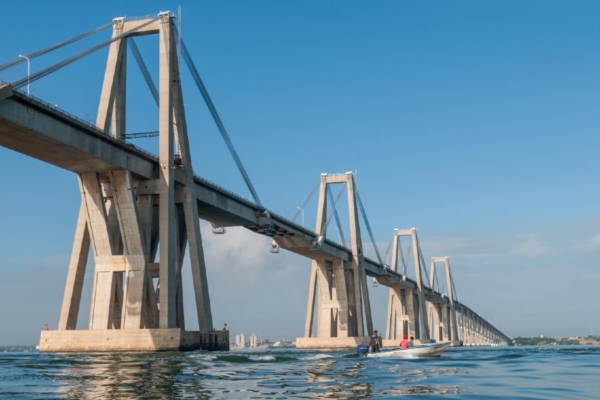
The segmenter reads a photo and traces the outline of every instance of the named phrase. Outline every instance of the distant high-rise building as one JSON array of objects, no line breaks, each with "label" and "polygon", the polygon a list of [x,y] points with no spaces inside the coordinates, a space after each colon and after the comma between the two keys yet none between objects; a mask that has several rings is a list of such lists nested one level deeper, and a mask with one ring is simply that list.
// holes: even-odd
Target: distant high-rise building
[{"label": "distant high-rise building", "polygon": [[255,334],[252,334],[250,337],[250,347],[257,347],[257,338]]},{"label": "distant high-rise building", "polygon": [[245,348],[246,346],[246,338],[244,334],[242,333],[243,334],[236,335],[236,347],[241,348]]}]

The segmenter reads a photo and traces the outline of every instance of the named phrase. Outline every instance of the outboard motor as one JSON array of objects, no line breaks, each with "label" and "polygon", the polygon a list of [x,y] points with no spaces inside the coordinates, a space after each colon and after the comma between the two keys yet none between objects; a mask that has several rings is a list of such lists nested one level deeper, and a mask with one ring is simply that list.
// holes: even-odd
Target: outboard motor
[{"label": "outboard motor", "polygon": [[361,356],[366,356],[367,352],[368,354],[370,350],[370,346],[364,345],[359,345],[357,348],[357,353]]}]

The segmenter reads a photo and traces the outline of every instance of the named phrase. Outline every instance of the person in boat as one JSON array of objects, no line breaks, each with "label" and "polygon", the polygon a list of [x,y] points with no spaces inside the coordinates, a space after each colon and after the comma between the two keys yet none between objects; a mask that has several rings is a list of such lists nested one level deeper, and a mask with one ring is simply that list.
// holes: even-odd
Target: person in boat
[{"label": "person in boat", "polygon": [[372,336],[371,334],[370,340],[371,352],[378,352],[381,350],[382,344],[382,340],[381,336],[378,335],[378,331],[374,330]]},{"label": "person in boat", "polygon": [[409,342],[409,347],[413,347],[414,345],[414,336],[411,336]]},{"label": "person in boat", "polygon": [[410,342],[408,341],[408,337],[407,335],[403,335],[403,339],[401,340],[399,345],[401,349],[408,349],[410,346]]}]

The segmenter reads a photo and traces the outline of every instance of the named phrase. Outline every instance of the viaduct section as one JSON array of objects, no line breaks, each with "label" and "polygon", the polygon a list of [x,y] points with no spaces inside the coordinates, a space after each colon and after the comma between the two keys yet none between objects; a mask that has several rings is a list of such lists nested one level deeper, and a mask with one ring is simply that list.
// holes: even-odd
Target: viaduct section
[{"label": "viaduct section", "polygon": [[[228,331],[214,331],[199,217],[218,227],[241,226],[272,238],[277,246],[309,258],[312,262],[304,337],[297,340],[297,347],[314,348],[351,347],[364,341],[373,329],[366,276],[390,288],[386,335],[389,343],[397,342],[404,333],[421,341],[450,340],[456,345],[482,345],[510,343],[510,338],[454,298],[449,258],[433,258],[430,270],[432,288],[436,264],[444,264],[449,291],[446,296],[424,285],[422,278],[423,265],[416,230],[395,230],[391,267],[364,257],[357,208],[355,183],[352,173],[321,176],[316,228],[313,232],[194,174],[188,140],[172,13],[161,13],[157,17],[137,20],[115,19],[96,123],[91,125],[7,84],[0,84],[0,145],[77,174],[81,196],[81,203],[58,329],[41,333],[40,351],[142,351],[228,348]],[[159,156],[152,155],[128,143],[125,138],[127,49],[129,37],[158,34],[160,70],[157,101],[159,106]],[[349,249],[326,238],[327,212],[327,187],[334,184],[345,184],[348,196],[351,243]],[[199,332],[185,330],[181,271],[186,248],[189,252]],[[83,284],[90,249],[93,256],[93,288],[88,329],[77,329]],[[398,272],[398,239],[402,235],[412,239],[416,281]]]}]

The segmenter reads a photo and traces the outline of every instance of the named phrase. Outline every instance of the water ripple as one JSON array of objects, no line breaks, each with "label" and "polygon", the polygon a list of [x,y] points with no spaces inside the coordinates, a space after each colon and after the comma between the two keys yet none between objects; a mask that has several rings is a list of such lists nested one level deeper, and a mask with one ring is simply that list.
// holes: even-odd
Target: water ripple
[{"label": "water ripple", "polygon": [[359,358],[349,351],[325,352],[297,350],[235,351],[224,353],[151,353],[62,355],[29,353],[0,353],[0,398],[17,399],[283,399],[293,398],[306,399],[382,399],[402,396],[408,398],[423,396],[478,399],[561,399],[596,398],[600,388],[596,374],[600,367],[600,346],[567,347],[471,348],[450,349],[441,358],[407,360]]}]

